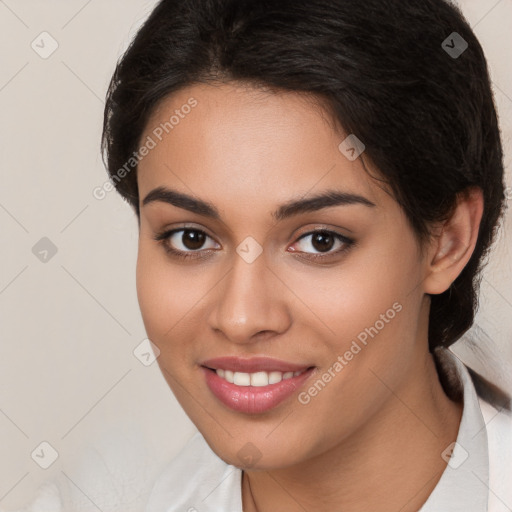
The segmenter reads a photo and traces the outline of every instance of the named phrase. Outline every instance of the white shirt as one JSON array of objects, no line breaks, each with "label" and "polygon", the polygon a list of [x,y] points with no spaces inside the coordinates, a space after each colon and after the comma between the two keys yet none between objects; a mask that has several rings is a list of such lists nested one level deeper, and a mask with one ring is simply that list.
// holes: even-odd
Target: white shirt
[{"label": "white shirt", "polygon": [[[482,382],[474,380],[478,377],[470,373],[463,363],[448,349],[436,349],[436,355],[453,386],[463,393],[463,412],[456,442],[453,447],[453,452],[448,448],[444,455],[448,463],[438,483],[420,512],[512,512],[512,416],[499,406],[495,407],[476,394],[475,383],[482,390]],[[211,450],[201,434],[197,432],[168,466],[154,485],[145,512],[243,512],[241,490],[242,470],[226,463]]]}]

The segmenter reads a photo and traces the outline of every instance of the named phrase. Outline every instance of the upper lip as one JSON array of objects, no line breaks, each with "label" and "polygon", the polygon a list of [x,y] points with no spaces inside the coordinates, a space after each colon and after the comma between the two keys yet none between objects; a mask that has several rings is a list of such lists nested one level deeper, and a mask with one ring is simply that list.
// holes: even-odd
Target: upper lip
[{"label": "upper lip", "polygon": [[307,364],[293,363],[273,358],[261,356],[258,357],[244,358],[233,356],[226,356],[209,359],[204,361],[200,364],[213,370],[220,369],[228,370],[236,372],[252,373],[260,371],[271,371],[292,372],[306,369],[312,366]]}]

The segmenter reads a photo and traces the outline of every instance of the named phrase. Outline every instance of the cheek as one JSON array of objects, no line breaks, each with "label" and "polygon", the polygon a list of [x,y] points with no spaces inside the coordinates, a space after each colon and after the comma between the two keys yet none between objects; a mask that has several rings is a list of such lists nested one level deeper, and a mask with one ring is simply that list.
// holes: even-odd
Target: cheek
[{"label": "cheek", "polygon": [[[303,275],[301,279],[295,278],[297,295],[303,297],[313,315],[308,312],[301,321],[307,329],[313,326],[312,343],[314,352],[320,355],[320,378],[324,375],[330,382],[317,398],[312,398],[316,392],[315,388],[303,398],[312,400],[308,407],[316,418],[331,414],[334,435],[336,430],[343,425],[356,425],[374,412],[388,395],[388,390],[382,381],[392,386],[397,384],[408,371],[417,339],[418,321],[421,305],[421,296],[417,286],[421,272],[414,238],[397,235],[379,243],[374,242],[373,249],[362,247],[342,264],[323,273],[316,272],[313,280]],[[416,293],[410,292],[416,288]]]},{"label": "cheek", "polygon": [[[161,330],[166,317],[164,311],[171,296],[161,263],[158,258],[151,258],[151,252],[144,243],[139,242],[139,246],[136,270],[136,282],[137,294],[139,305],[148,336],[150,337]],[[172,325],[169,321],[168,328]]]},{"label": "cheek", "polygon": [[198,322],[197,315],[201,314],[200,299],[208,291],[199,289],[201,280],[196,285],[192,286],[188,273],[183,271],[183,266],[170,264],[164,250],[159,247],[152,247],[151,241],[139,243],[139,252],[137,261],[136,278],[138,300],[147,336],[158,348],[160,352],[157,361],[163,376],[178,401],[194,422],[201,418],[201,408],[196,410],[197,405],[190,396],[199,396],[198,386],[200,381],[195,365],[198,356],[197,331]]},{"label": "cheek", "polygon": [[404,307],[414,299],[415,295],[411,293],[417,287],[421,275],[419,262],[413,238],[399,242],[389,237],[380,243],[374,240],[371,247],[357,247],[339,266],[314,271],[297,268],[296,275],[288,280],[295,283],[294,292],[304,300],[312,314],[308,314],[306,318],[319,324],[323,332],[331,334],[338,342],[337,350],[346,350],[345,344],[359,335],[364,339],[364,332],[377,324],[377,330],[381,332],[401,329],[404,325],[396,312],[400,305]]},{"label": "cheek", "polygon": [[148,337],[158,344],[161,350],[167,348],[173,339],[183,338],[190,320],[194,313],[194,307],[205,293],[201,288],[201,282],[190,278],[189,272],[179,265],[171,265],[163,249],[150,241],[140,240],[136,272],[137,295],[142,316]]}]

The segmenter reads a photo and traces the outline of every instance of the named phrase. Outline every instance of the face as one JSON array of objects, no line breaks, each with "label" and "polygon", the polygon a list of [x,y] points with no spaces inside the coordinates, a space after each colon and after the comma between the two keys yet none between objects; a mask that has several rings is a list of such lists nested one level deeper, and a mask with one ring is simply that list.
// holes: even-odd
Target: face
[{"label": "face", "polygon": [[140,141],[154,140],[155,145],[138,165],[138,181],[141,211],[137,279],[138,298],[148,337],[160,350],[158,362],[165,378],[184,410],[220,458],[241,468],[250,460],[253,468],[279,468],[307,461],[360,434],[377,419],[389,402],[389,388],[410,385],[418,352],[426,342],[425,304],[420,284],[425,270],[415,235],[394,198],[362,168],[361,157],[351,161],[338,147],[347,136],[335,129],[319,106],[297,93],[266,93],[231,83],[218,85],[194,85],[167,97],[153,114]]}]

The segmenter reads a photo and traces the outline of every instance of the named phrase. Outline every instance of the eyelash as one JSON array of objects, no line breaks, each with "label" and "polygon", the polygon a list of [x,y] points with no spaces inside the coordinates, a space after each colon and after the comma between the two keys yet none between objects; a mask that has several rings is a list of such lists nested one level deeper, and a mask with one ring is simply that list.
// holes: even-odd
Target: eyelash
[{"label": "eyelash", "polygon": [[[186,228],[175,229],[164,231],[155,235],[153,239],[161,244],[166,252],[173,257],[182,260],[199,259],[205,256],[197,255],[205,250],[200,250],[187,252],[172,248],[168,243],[169,238],[175,233],[183,231],[191,231],[204,234],[207,238],[212,238],[200,229]],[[356,244],[354,240],[334,231],[325,229],[317,229],[303,234],[295,241],[297,242],[308,236],[320,233],[332,235],[338,240],[342,242],[343,246],[339,249],[333,252],[321,253],[305,253],[309,256],[299,256],[306,259],[315,260],[331,258],[335,255],[341,254],[347,251]],[[302,252],[296,251],[297,254],[303,254]],[[207,249],[208,252],[216,249]]]}]

